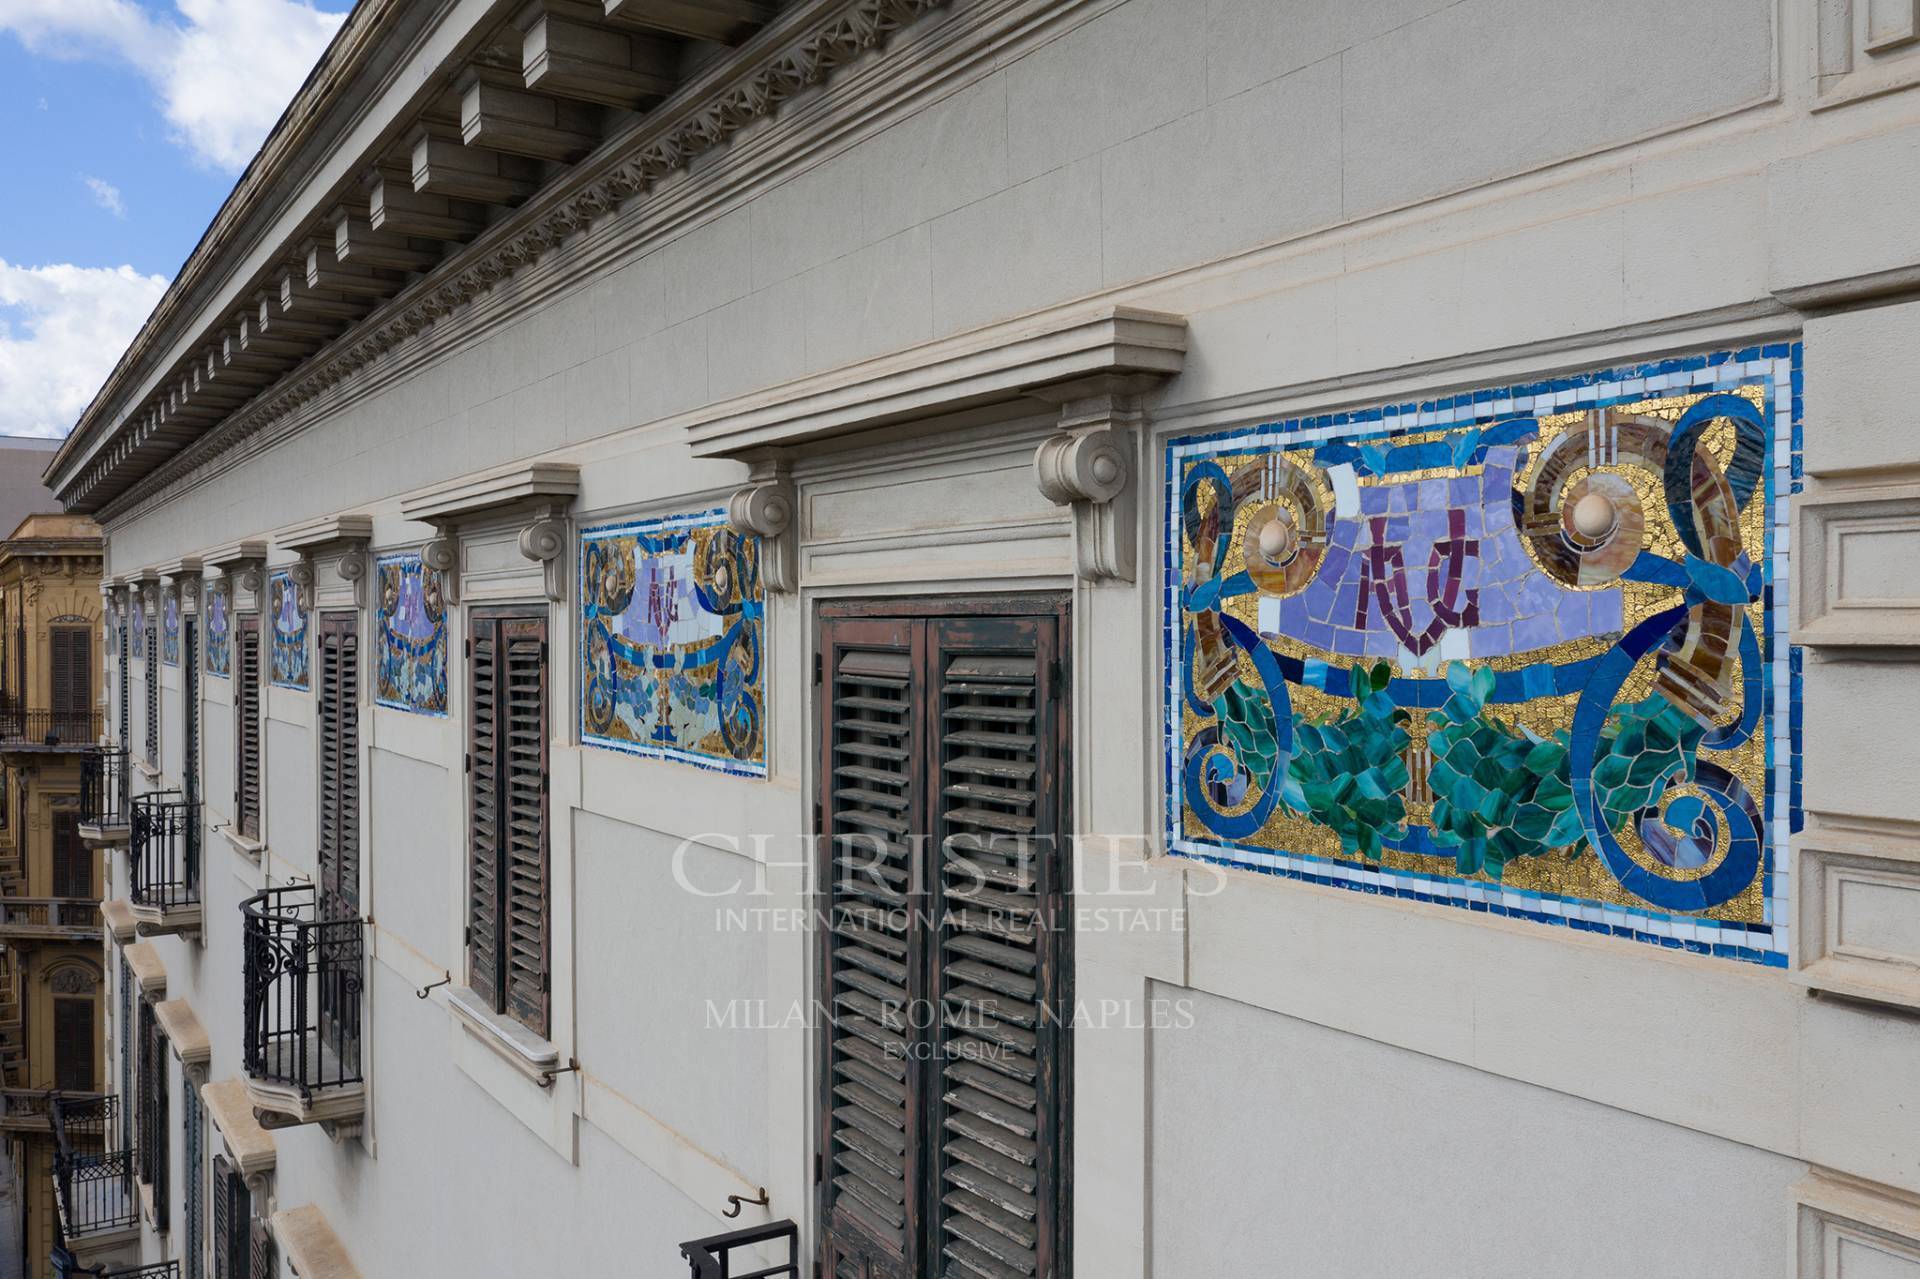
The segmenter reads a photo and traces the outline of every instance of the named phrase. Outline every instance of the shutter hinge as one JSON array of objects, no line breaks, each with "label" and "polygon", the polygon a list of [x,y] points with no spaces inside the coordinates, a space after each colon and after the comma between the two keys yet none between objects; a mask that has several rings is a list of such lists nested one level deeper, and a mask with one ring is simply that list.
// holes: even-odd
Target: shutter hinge
[{"label": "shutter hinge", "polygon": [[549,994],[551,991],[551,983],[550,974],[543,971],[541,977],[541,982],[540,989],[543,994]]},{"label": "shutter hinge", "polygon": [[813,807],[813,819],[814,833],[819,834],[824,833],[824,820],[823,807],[817,800]]},{"label": "shutter hinge", "polygon": [[813,684],[817,687],[823,683],[824,675],[824,663],[823,654],[817,650],[813,655]]},{"label": "shutter hinge", "polygon": [[470,774],[472,770],[472,761],[471,752],[466,752],[464,758],[463,771]]},{"label": "shutter hinge", "polygon": [[1048,685],[1048,698],[1050,702],[1059,700],[1061,695],[1061,687],[1064,677],[1063,663],[1057,657],[1049,660],[1047,671]]},{"label": "shutter hinge", "polygon": [[824,1155],[816,1151],[814,1158],[814,1184],[819,1185],[824,1179]]},{"label": "shutter hinge", "polygon": [[472,944],[472,928],[470,924],[463,929],[463,947],[471,948]]}]

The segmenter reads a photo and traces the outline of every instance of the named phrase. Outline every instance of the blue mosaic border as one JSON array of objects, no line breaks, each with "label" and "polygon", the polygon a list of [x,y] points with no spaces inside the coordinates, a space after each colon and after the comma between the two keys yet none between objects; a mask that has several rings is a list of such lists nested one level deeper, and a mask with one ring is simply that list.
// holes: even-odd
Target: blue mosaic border
[{"label": "blue mosaic border", "polygon": [[[371,682],[375,691],[373,700],[376,706],[433,719],[442,719],[450,717],[453,699],[453,683],[451,615],[442,617],[443,640],[448,648],[446,679],[448,687],[445,693],[446,706],[439,710],[426,709],[404,701],[381,697],[378,693],[379,683],[377,669]],[[381,655],[380,648],[385,618],[378,596],[379,572],[387,565],[397,563],[420,563],[424,572],[439,572],[425,567],[421,551],[386,551],[375,556],[373,589],[375,593],[373,612],[374,632],[370,646],[372,658],[377,667]]]},{"label": "blue mosaic border", "polygon": [[[1163,459],[1162,657],[1163,661],[1163,813],[1168,852],[1198,861],[1373,894],[1422,901],[1772,967],[1787,966],[1791,911],[1789,873],[1783,855],[1801,825],[1802,650],[1787,643],[1790,496],[1803,490],[1803,363],[1801,343],[1780,342],[1581,373],[1547,380],[1167,439]],[[1368,429],[1407,433],[1540,411],[1558,412],[1661,395],[1731,389],[1764,380],[1774,427],[1772,465],[1764,475],[1766,499],[1774,512],[1766,531],[1763,648],[1769,669],[1766,819],[1771,827],[1762,872],[1766,922],[1756,925],[1701,919],[1660,910],[1623,907],[1426,872],[1404,871],[1188,837],[1181,833],[1180,608],[1179,462],[1186,457],[1257,446],[1279,436],[1298,436],[1299,442]]]}]

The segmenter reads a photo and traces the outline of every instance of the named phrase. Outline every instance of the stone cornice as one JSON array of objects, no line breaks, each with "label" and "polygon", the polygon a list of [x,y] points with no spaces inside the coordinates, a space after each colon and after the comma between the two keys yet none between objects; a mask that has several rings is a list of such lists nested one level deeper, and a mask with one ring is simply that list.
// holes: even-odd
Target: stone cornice
[{"label": "stone cornice", "polygon": [[536,463],[475,477],[464,477],[407,494],[400,500],[403,517],[443,526],[494,510],[529,502],[546,502],[564,508],[579,493],[579,466],[565,463]]},{"label": "stone cornice", "polygon": [[693,417],[685,429],[695,455],[747,458],[764,451],[859,432],[894,423],[1029,398],[1057,403],[1073,397],[1077,386],[1093,380],[1139,378],[1151,383],[1181,370],[1187,343],[1186,321],[1180,316],[1127,308],[1108,307],[1089,313],[999,324],[717,406]]},{"label": "stone cornice", "polygon": [[[692,80],[667,103],[575,168],[549,192],[537,197],[443,262],[305,363],[229,416],[207,434],[102,506],[96,517],[104,522],[130,509],[151,493],[254,437],[505,280],[537,263],[544,255],[771,112],[775,106],[824,78],[946,0],[844,0],[826,10],[794,11],[795,22],[777,22],[752,43],[758,54],[727,62]],[[804,13],[813,15],[810,24],[796,22]]]},{"label": "stone cornice", "polygon": [[330,516],[296,525],[277,534],[274,538],[275,544],[284,549],[298,551],[310,551],[336,543],[369,540],[372,535],[373,517],[363,514],[347,514]]}]

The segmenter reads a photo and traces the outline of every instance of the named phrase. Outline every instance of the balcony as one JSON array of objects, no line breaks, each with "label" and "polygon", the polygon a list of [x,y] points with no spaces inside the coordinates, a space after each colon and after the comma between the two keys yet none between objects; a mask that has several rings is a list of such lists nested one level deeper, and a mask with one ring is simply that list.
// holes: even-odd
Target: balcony
[{"label": "balcony", "polygon": [[265,1128],[319,1123],[336,1137],[356,1134],[364,1112],[365,1094],[360,1052],[365,925],[357,917],[333,918],[323,914],[313,885],[294,885],[264,891],[242,902],[244,982],[244,1063],[249,1100]]},{"label": "balcony", "polygon": [[97,745],[102,729],[102,716],[95,710],[30,709],[14,704],[0,703],[0,750],[15,752],[82,751]]},{"label": "balcony", "polygon": [[[799,1279],[798,1226],[790,1220],[747,1228],[680,1244],[681,1253],[691,1266],[691,1279]],[[757,1265],[768,1256],[782,1256],[786,1259],[761,1268],[739,1269],[743,1265]],[[735,1252],[748,1249],[759,1250],[760,1258],[740,1258]]]},{"label": "balcony", "polygon": [[56,1247],[52,1258],[55,1270],[55,1279],[180,1279],[179,1261],[173,1260],[149,1264],[102,1269],[82,1266],[71,1252]]},{"label": "balcony", "polygon": [[144,936],[198,932],[202,924],[200,839],[201,835],[200,805],[175,790],[138,796],[130,804],[129,907],[139,933]]},{"label": "balcony", "polygon": [[102,1094],[83,1092],[63,1092],[44,1089],[0,1088],[0,1133],[50,1133],[54,1106],[62,1100],[76,1103],[98,1101]]},{"label": "balcony", "polygon": [[128,841],[130,816],[129,753],[125,748],[95,746],[81,755],[80,796],[80,836],[90,845],[123,845]]},{"label": "balcony", "polygon": [[138,1238],[140,1207],[130,1129],[117,1097],[107,1096],[84,1100],[60,1099],[53,1104],[51,1121],[56,1146],[53,1175],[60,1238],[81,1265],[99,1257],[103,1251]]},{"label": "balcony", "polygon": [[81,898],[42,898],[0,897],[0,942],[15,943],[35,941],[75,941],[100,940],[102,936],[101,904],[97,900]]}]

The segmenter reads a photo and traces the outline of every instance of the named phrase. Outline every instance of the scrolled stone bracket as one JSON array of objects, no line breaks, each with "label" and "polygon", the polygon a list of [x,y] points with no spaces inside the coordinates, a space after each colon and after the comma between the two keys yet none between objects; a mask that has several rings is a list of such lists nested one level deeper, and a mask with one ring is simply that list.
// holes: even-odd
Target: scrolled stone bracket
[{"label": "scrolled stone bracket", "polygon": [[450,525],[438,526],[437,535],[423,544],[420,551],[423,566],[442,575],[444,597],[450,603],[458,603],[459,589],[459,556],[456,531]]},{"label": "scrolled stone bracket", "polygon": [[768,590],[788,594],[797,589],[797,559],[796,500],[794,487],[785,462],[757,463],[750,476],[751,482],[732,493],[727,506],[728,524],[735,532],[759,537],[761,543],[760,563],[762,582]]},{"label": "scrolled stone bracket", "polygon": [[1104,392],[1063,402],[1059,429],[1040,444],[1034,456],[1035,479],[1043,497],[1073,510],[1076,573],[1082,580],[1132,582],[1136,572],[1137,493],[1135,454],[1145,420],[1136,394]]},{"label": "scrolled stone bracket", "polygon": [[564,603],[567,560],[565,553],[568,543],[568,526],[563,514],[564,507],[550,503],[540,511],[537,518],[520,531],[517,540],[519,552],[528,559],[542,564],[545,593],[551,603]]}]

